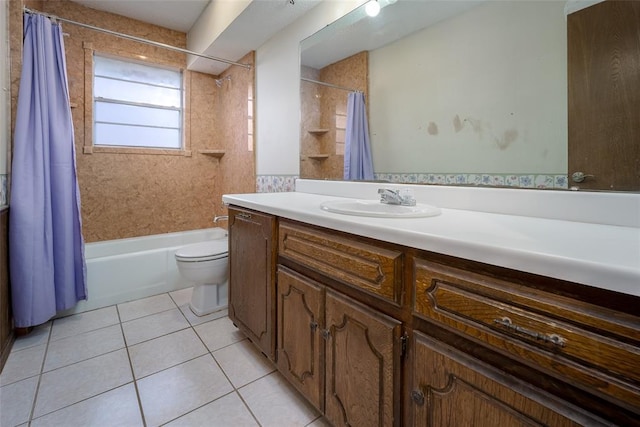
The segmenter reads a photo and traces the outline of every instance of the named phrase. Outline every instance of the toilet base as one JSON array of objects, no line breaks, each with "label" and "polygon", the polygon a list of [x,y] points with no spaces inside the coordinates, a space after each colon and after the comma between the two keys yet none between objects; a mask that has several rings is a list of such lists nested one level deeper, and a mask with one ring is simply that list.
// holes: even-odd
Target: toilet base
[{"label": "toilet base", "polygon": [[226,281],[221,284],[206,284],[196,285],[193,289],[191,300],[189,306],[192,312],[197,316],[204,316],[227,308],[228,302],[227,292],[228,286],[228,282]]}]

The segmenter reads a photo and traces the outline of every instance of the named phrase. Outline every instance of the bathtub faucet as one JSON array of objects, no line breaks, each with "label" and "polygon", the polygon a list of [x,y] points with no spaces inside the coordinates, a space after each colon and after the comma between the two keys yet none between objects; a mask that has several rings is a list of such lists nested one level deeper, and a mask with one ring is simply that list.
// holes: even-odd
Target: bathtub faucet
[{"label": "bathtub faucet", "polygon": [[216,223],[221,220],[227,220],[228,222],[228,215],[224,215],[222,216],[214,216],[214,218],[213,222]]},{"label": "bathtub faucet", "polygon": [[411,206],[416,206],[416,201],[412,194],[411,190],[394,190],[390,189],[380,188],[377,193],[381,195],[380,202],[386,204],[396,205]]}]

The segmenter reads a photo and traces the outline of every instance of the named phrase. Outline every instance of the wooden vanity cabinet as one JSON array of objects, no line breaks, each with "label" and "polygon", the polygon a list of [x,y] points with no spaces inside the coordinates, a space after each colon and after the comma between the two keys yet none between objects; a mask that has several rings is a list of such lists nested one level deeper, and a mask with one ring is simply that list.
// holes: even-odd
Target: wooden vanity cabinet
[{"label": "wooden vanity cabinet", "polygon": [[[350,284],[354,268],[361,272],[354,286],[363,286],[362,280],[367,280],[366,289],[378,290],[382,287],[370,285],[368,270],[376,271],[375,262],[361,257],[358,262],[344,266],[334,264],[333,269],[329,267],[328,259],[362,252],[364,245],[360,242],[341,239],[339,250],[335,245],[336,237],[326,240],[324,233],[317,234],[313,229],[287,224],[279,228],[281,257],[294,256],[297,261],[306,265],[319,264],[328,278],[325,284],[283,265],[278,266],[277,285],[277,364],[280,371],[309,401],[325,414],[326,419],[335,426],[387,426],[400,425],[400,368],[402,323],[394,318],[338,292],[329,285],[329,278],[341,276]],[[390,282],[391,286],[382,296],[395,296],[394,284],[395,274],[393,257],[384,252],[383,263],[391,262],[387,273],[393,276],[387,281],[383,272],[374,276],[378,283]],[[321,259],[300,255],[319,248],[319,242],[334,247]],[[371,245],[366,247],[368,253],[381,253]],[[360,268],[366,263],[368,268]]]},{"label": "wooden vanity cabinet", "polygon": [[[461,268],[424,259],[415,259],[414,264],[414,317],[434,325],[432,329],[428,326],[422,328],[441,340],[460,346],[455,340],[471,343],[463,347],[489,360],[504,372],[515,375],[513,382],[525,384],[519,378],[526,378],[531,386],[563,398],[564,404],[556,398],[554,406],[548,408],[551,412],[571,413],[571,407],[584,407],[615,425],[640,425],[640,317],[548,291],[536,288],[537,278],[532,275],[521,274],[519,279],[512,279],[507,269],[496,269],[490,274],[484,272],[482,266]],[[592,416],[585,425],[600,425],[599,418]],[[562,288],[569,284],[554,279],[550,284]],[[507,365],[500,366],[492,354],[497,354]],[[513,387],[513,395],[531,388]],[[551,425],[570,425],[557,420]],[[434,330],[446,330],[447,334],[436,334]],[[440,383],[434,390],[442,390]]]},{"label": "wooden vanity cabinet", "polygon": [[324,411],[324,375],[325,349],[322,332],[325,327],[324,314],[325,300],[325,287],[318,283],[294,272],[283,266],[279,266],[277,276],[277,366],[281,373],[320,411]]},{"label": "wooden vanity cabinet", "polygon": [[280,372],[335,426],[411,426],[454,427],[569,426],[640,426],[640,317],[635,310],[640,298],[392,244],[232,207],[229,227],[231,268],[229,314],[234,323],[276,363]]},{"label": "wooden vanity cabinet", "polygon": [[276,217],[232,206],[229,210],[229,295],[228,312],[231,320],[268,357],[275,361],[275,296],[276,234]]},{"label": "wooden vanity cabinet", "polygon": [[537,390],[526,383],[511,376],[423,333],[415,332],[412,344],[411,357],[411,418],[415,427],[442,426],[505,427],[528,426],[542,426],[569,427],[607,425],[593,418],[585,411],[568,407],[566,403],[551,395]]},{"label": "wooden vanity cabinet", "polygon": [[398,408],[396,394],[400,389],[396,385],[399,372],[401,337],[401,323],[332,290],[327,288],[326,296],[325,329],[323,333],[326,337],[325,377],[326,381],[325,406],[325,417],[336,426],[387,426],[400,425],[395,413]]}]

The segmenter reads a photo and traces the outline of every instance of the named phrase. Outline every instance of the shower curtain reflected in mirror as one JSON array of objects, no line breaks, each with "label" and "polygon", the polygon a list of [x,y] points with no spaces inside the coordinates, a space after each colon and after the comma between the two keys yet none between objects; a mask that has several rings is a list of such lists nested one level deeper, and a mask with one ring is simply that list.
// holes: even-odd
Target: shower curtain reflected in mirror
[{"label": "shower curtain reflected in mirror", "polygon": [[344,180],[373,180],[374,178],[371,149],[364,93],[360,92],[351,92],[348,97],[347,108],[347,122],[345,138],[344,169]]},{"label": "shower curtain reflected in mirror", "polygon": [[67,79],[62,31],[59,25],[40,15],[24,14],[24,49],[13,147],[9,231],[10,273],[14,320],[16,327],[24,328],[44,323],[59,311],[71,308],[80,300],[87,297],[83,238],[81,233],[80,200],[76,172],[74,138]]}]

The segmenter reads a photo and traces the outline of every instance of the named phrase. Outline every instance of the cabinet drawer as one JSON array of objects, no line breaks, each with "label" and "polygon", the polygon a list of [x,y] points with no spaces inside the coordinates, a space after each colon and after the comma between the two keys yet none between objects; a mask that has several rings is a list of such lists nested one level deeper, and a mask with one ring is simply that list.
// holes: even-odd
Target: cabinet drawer
[{"label": "cabinet drawer", "polygon": [[399,304],[402,280],[402,264],[403,256],[402,252],[391,250],[358,240],[287,222],[281,220],[279,228],[279,255],[299,263],[338,281],[351,285],[388,300]]},{"label": "cabinet drawer", "polygon": [[506,281],[418,259],[415,263],[415,293],[414,314],[456,330],[464,335],[483,342],[504,353],[510,354],[530,365],[603,397],[609,397],[640,413],[640,319],[636,317]]}]

